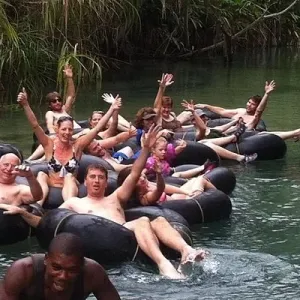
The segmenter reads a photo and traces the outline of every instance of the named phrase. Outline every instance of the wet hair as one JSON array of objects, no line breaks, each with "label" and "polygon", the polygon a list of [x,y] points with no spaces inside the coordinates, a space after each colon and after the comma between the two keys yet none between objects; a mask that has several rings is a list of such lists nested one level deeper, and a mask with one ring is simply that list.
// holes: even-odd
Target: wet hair
[{"label": "wet hair", "polygon": [[162,107],[171,107],[172,109],[173,105],[173,102],[171,97],[167,96],[163,96],[162,98],[162,102],[160,103],[162,103]]},{"label": "wet hair", "polygon": [[88,166],[86,170],[85,178],[87,178],[87,176],[90,170],[99,170],[105,174],[107,180],[108,176],[108,172],[107,170],[103,165],[99,164],[91,164],[89,165]]},{"label": "wet hair", "polygon": [[73,118],[69,116],[64,116],[60,117],[57,121],[57,126],[60,127],[63,122],[68,121],[72,122],[73,125]]},{"label": "wet hair", "polygon": [[250,100],[251,100],[257,104],[258,105],[259,105],[260,101],[261,103],[262,97],[258,95],[256,95],[251,97],[250,96]]},{"label": "wet hair", "polygon": [[57,98],[60,100],[58,101],[62,101],[62,99],[61,95],[57,92],[53,91],[55,92],[51,92],[47,94],[45,98],[46,98],[46,100],[48,103],[49,104],[54,100]]},{"label": "wet hair", "polygon": [[103,116],[105,113],[102,111],[93,111],[89,118],[88,119],[89,124],[92,120],[94,115],[95,114],[101,114]]},{"label": "wet hair", "polygon": [[83,262],[84,256],[84,248],[83,243],[80,238],[76,235],[71,233],[63,232],[65,233],[61,233],[54,237],[50,243],[48,250],[48,255],[50,255],[53,253],[61,253],[67,256],[74,256],[80,258]]},{"label": "wet hair", "polygon": [[145,114],[156,114],[155,110],[151,107],[143,107],[145,108],[141,108],[137,113],[135,117],[134,126],[138,129],[143,129],[144,125],[143,120],[144,122],[143,116],[144,118]]}]

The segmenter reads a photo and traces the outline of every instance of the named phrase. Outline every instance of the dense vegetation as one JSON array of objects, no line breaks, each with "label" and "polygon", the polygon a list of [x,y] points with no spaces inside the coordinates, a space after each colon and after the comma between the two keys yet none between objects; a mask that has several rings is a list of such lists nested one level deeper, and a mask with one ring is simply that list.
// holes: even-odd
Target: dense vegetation
[{"label": "dense vegetation", "polygon": [[0,0],[0,90],[14,92],[16,91],[8,88],[12,85],[19,87],[24,85],[37,94],[41,87],[56,79],[61,83],[62,66],[67,62],[71,62],[75,67],[78,81],[90,81],[101,77],[102,69],[116,66],[122,61],[129,61],[134,58],[161,58],[186,59],[200,55],[204,52],[211,51],[224,56],[225,60],[230,61],[236,48],[240,47],[244,48],[297,45],[299,38],[299,17],[300,11],[299,0],[131,0]]}]

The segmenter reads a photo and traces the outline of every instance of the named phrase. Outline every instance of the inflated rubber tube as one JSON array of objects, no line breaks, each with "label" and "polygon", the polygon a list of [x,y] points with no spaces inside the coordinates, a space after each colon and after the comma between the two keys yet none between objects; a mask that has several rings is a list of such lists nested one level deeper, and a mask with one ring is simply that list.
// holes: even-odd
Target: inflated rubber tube
[{"label": "inflated rubber tube", "polygon": [[260,133],[246,138],[236,145],[236,144],[232,143],[225,146],[226,149],[233,152],[243,154],[249,154],[258,153],[258,158],[256,159],[263,160],[270,160],[283,158],[285,154],[287,149],[285,141],[276,135],[266,133]]},{"label": "inflated rubber tube", "polygon": [[226,118],[219,118],[215,119],[211,119],[207,122],[207,126],[211,128],[213,128],[217,126],[221,126],[226,124],[232,121],[234,119]]},{"label": "inflated rubber tube", "polygon": [[232,211],[232,204],[230,198],[226,194],[219,190],[211,189],[192,199],[180,200],[172,200],[163,202],[160,206],[164,208],[168,208],[175,211],[184,217],[188,221],[189,225],[197,224],[202,223],[206,223],[216,221],[223,219],[229,218]]},{"label": "inflated rubber tube", "polygon": [[[207,126],[213,128],[217,126],[221,126],[226,124],[232,121],[234,119],[226,118],[219,118],[217,119],[212,119],[208,121]],[[265,122],[262,120],[260,120],[257,125],[255,129],[255,130],[260,132],[262,131],[266,131],[267,129]]]},{"label": "inflated rubber tube", "polygon": [[57,209],[49,212],[43,217],[36,231],[36,236],[41,247],[47,249],[50,242],[54,236],[62,232],[69,232],[78,235],[81,239],[85,248],[85,256],[93,259],[102,264],[115,263],[131,260],[148,260],[143,252],[139,250],[135,237],[133,232],[121,225],[101,217],[85,214],[77,214],[65,209]]},{"label": "inflated rubber tube", "polygon": [[172,163],[172,166],[176,167],[177,166],[187,164],[191,164],[202,165],[208,158],[212,161],[215,161],[218,165],[220,160],[219,157],[215,151],[207,146],[203,144],[195,142],[189,142],[188,140],[186,148],[179,154],[176,157]]},{"label": "inflated rubber tube", "polygon": [[125,147],[129,146],[133,151],[135,153],[140,150],[140,148],[137,144],[136,139],[136,137],[132,137],[134,138],[131,138],[125,142],[121,143],[117,145],[113,148],[115,152]]},{"label": "inflated rubber tube", "polygon": [[[0,245],[7,245],[16,243],[24,240],[34,234],[33,228],[25,222],[21,216],[17,215],[7,215],[3,214],[4,210],[0,209]],[[36,215],[42,216],[43,212],[42,208],[37,208],[38,206],[36,203],[33,207],[25,206],[27,211],[31,212]]]},{"label": "inflated rubber tube", "polygon": [[236,185],[236,177],[234,173],[230,170],[226,168],[222,167],[218,167],[204,175],[217,189],[228,195],[230,195],[233,191]]},{"label": "inflated rubber tube", "polygon": [[78,125],[82,126],[80,127],[83,128],[89,128],[90,124],[89,125],[89,120],[78,120],[80,121],[76,121]]},{"label": "inflated rubber tube", "polygon": [[178,213],[172,210],[166,208],[162,208],[157,206],[144,206],[142,207],[138,207],[125,210],[125,216],[127,222],[144,216],[148,217],[151,221],[158,217],[164,217],[181,235],[186,242],[190,245],[192,244],[191,234],[188,222]]},{"label": "inflated rubber tube", "polygon": [[21,161],[22,163],[23,161],[23,155],[21,151],[15,146],[11,144],[1,143],[0,144],[0,157],[5,154],[12,153],[19,157]]}]

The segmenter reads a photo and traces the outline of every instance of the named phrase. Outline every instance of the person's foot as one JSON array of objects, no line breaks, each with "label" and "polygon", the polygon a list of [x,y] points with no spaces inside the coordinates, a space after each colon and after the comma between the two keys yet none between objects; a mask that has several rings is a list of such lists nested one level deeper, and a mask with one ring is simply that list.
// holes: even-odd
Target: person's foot
[{"label": "person's foot", "polygon": [[184,279],[185,277],[184,275],[179,273],[175,268],[170,261],[166,260],[166,261],[162,263],[159,265],[158,266],[160,274],[165,277],[171,279]]},{"label": "person's foot", "polygon": [[183,265],[187,263],[191,263],[200,261],[204,259],[208,253],[208,252],[202,249],[195,249],[189,246],[183,251],[180,265]]},{"label": "person's foot", "polygon": [[256,153],[249,155],[245,155],[243,160],[242,162],[247,164],[248,163],[252,162],[256,160],[258,156],[257,153]]},{"label": "person's foot", "polygon": [[239,140],[242,134],[246,131],[246,127],[245,123],[240,123],[237,128],[237,129],[233,134],[235,137],[235,142],[239,142]]}]

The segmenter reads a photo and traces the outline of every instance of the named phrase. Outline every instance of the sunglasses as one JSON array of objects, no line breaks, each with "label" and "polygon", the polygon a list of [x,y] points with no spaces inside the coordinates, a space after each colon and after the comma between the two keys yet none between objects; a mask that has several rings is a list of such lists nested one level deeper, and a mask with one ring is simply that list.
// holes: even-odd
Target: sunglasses
[{"label": "sunglasses", "polygon": [[62,99],[58,97],[54,98],[56,99],[50,100],[50,103],[53,103],[62,102]]}]

